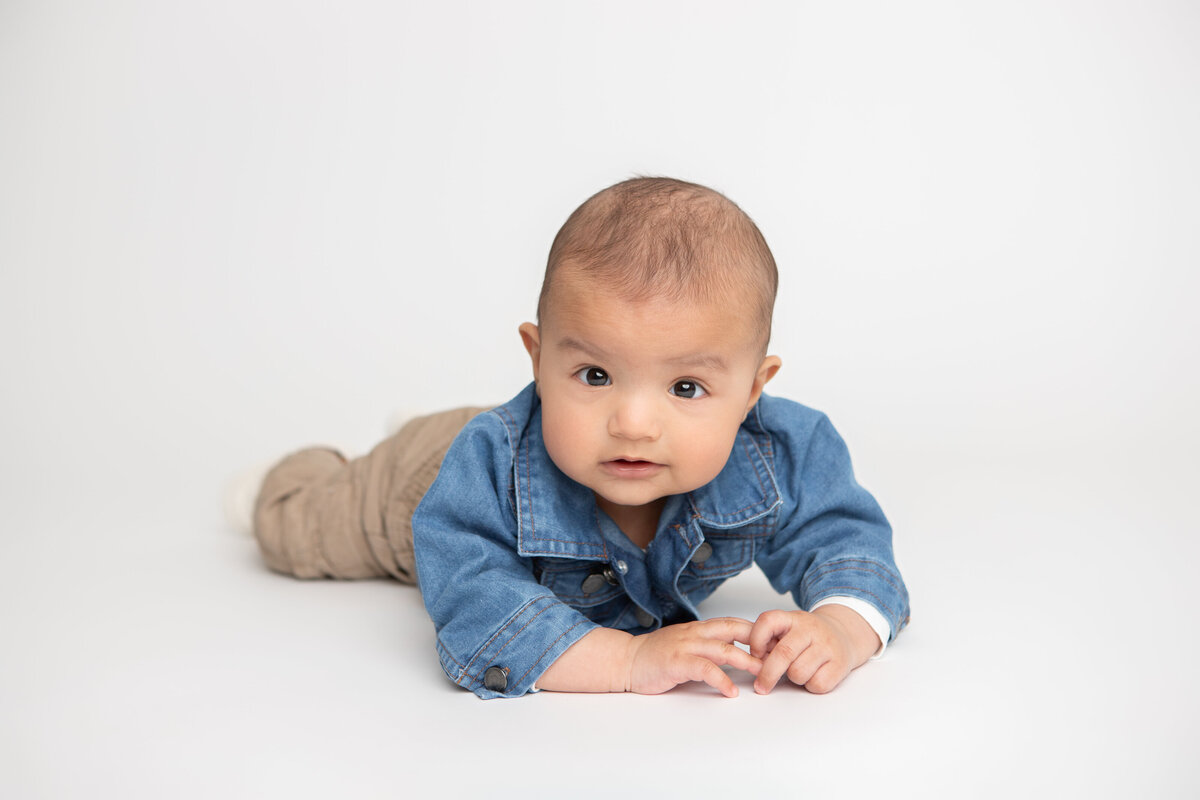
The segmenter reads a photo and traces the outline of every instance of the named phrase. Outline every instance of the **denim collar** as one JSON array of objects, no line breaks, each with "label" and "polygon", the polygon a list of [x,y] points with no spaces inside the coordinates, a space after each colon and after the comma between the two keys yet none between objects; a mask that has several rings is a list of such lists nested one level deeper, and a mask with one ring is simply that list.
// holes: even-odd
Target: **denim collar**
[{"label": "denim collar", "polygon": [[[590,489],[566,477],[550,459],[543,442],[540,402],[531,383],[511,402],[495,410],[505,422],[514,446],[513,486],[518,525],[518,552],[524,556],[544,556],[609,561],[611,547],[601,532],[601,512]],[[770,513],[782,502],[771,463],[772,459],[770,440],[759,423],[756,406],[740,428],[725,467],[712,482],[689,493],[687,499],[692,519],[710,528],[729,529],[744,525]]]}]

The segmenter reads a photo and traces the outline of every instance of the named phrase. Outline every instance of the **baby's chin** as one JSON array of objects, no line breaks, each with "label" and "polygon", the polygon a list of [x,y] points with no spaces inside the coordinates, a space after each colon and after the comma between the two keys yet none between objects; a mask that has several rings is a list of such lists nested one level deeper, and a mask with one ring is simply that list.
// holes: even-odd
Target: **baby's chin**
[{"label": "baby's chin", "polygon": [[641,487],[636,488],[630,487],[590,486],[598,501],[603,505],[607,503],[613,506],[624,508],[640,508],[655,505],[660,505],[672,496],[687,494],[705,484],[701,483],[696,486],[672,487],[670,491],[658,490],[646,490]]}]

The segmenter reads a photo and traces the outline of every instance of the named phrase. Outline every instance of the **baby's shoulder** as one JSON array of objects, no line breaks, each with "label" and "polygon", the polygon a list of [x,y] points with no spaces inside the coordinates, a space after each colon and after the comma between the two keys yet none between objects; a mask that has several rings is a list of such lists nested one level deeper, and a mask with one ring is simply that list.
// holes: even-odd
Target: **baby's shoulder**
[{"label": "baby's shoulder", "polygon": [[846,442],[825,413],[792,400],[764,395],[756,406],[752,415],[757,434],[766,445],[778,477],[793,480],[809,479],[818,474],[826,476],[848,474],[851,467]]},{"label": "baby's shoulder", "polygon": [[768,395],[764,393],[743,425],[754,433],[758,433],[769,437],[783,447],[798,446],[809,441],[820,428],[830,426],[827,414],[787,398]]},{"label": "baby's shoulder", "polygon": [[455,438],[443,464],[443,469],[476,468],[484,464],[501,469],[508,469],[527,435],[537,408],[537,397],[531,385],[504,404],[485,409],[479,409],[477,414],[468,421]]}]

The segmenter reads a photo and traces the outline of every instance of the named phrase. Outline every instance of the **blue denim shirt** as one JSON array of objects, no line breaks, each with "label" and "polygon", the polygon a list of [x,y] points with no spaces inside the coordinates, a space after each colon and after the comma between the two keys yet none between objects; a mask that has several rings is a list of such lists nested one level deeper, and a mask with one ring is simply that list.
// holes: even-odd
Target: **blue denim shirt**
[{"label": "blue denim shirt", "polygon": [[823,414],[788,400],[763,395],[740,428],[726,466],[712,482],[688,494],[669,497],[655,536],[645,551],[633,544],[597,505],[591,490],[569,479],[551,462],[542,440],[540,405],[532,383],[510,402],[474,418],[454,441],[433,484],[413,516],[414,545],[422,597],[437,630],[437,648],[444,671],[454,682],[485,698],[522,695],[569,646],[600,625],[642,634],[675,622],[698,619],[697,605],[727,579],[757,562],[777,592],[790,592],[800,608],[808,609],[824,597],[853,596],[875,606],[889,622],[892,639],[908,620],[908,594],[893,559],[890,526],[872,496],[855,482],[846,446]]}]

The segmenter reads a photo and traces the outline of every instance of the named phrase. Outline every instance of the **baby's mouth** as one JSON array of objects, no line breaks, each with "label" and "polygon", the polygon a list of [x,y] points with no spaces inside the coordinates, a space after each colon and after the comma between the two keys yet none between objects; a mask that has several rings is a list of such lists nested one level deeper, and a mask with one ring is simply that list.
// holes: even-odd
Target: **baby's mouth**
[{"label": "baby's mouth", "polygon": [[661,464],[645,460],[621,457],[604,462],[604,467],[609,471],[617,475],[628,476],[639,476],[649,474],[662,468]]}]

